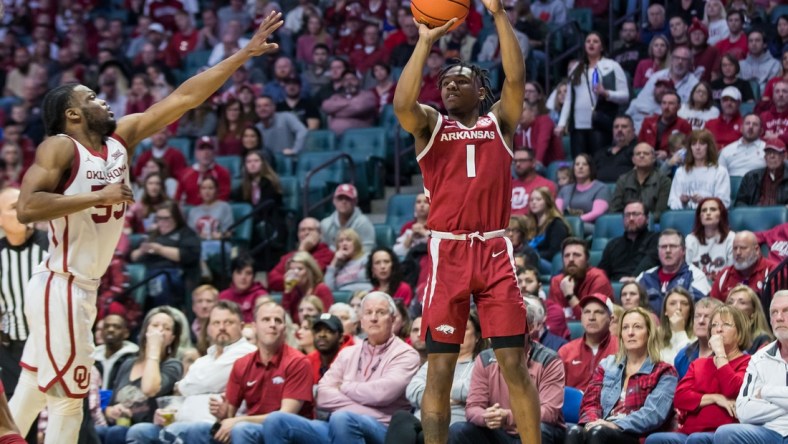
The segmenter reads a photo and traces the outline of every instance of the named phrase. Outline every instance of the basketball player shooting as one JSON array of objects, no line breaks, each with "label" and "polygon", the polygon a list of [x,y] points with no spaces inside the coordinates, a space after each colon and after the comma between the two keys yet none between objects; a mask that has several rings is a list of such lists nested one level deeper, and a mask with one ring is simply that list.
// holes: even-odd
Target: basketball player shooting
[{"label": "basketball player shooting", "polygon": [[[82,418],[82,400],[88,392],[93,349],[92,328],[96,314],[96,293],[100,279],[108,267],[122,230],[127,205],[133,202],[129,181],[129,163],[136,145],[205,101],[240,67],[251,58],[276,50],[278,46],[266,40],[283,23],[280,13],[271,12],[246,46],[220,63],[188,80],[171,94],[142,113],[129,115],[116,122],[108,105],[86,86],[74,84],[60,86],[47,93],[42,104],[42,116],[48,138],[37,148],[35,162],[24,176],[16,215],[22,223],[49,221],[50,249],[28,284],[26,314],[31,330],[20,364],[24,368],[9,407],[20,430],[27,432],[41,409],[46,405],[50,411],[45,443],[76,443]],[[177,258],[177,250],[153,244],[151,248],[160,248],[163,256]],[[143,370],[160,365],[157,357],[149,357]]]},{"label": "basketball player shooting", "polygon": [[[439,86],[447,116],[440,115],[435,109],[418,103],[423,69],[431,48],[457,20],[453,19],[440,27],[431,29],[419,23],[419,38],[412,56],[404,68],[393,99],[394,110],[403,128],[415,136],[416,156],[423,174],[425,193],[432,203],[427,225],[431,232],[428,252],[430,271],[423,303],[423,335],[427,345],[428,357],[427,381],[421,412],[425,443],[440,444],[447,442],[450,413],[450,392],[454,370],[468,317],[472,293],[479,312],[483,334],[490,339],[510,393],[512,412],[522,443],[540,443],[540,408],[537,393],[525,367],[526,312],[516,282],[512,244],[504,235],[510,214],[512,145],[513,134],[522,111],[524,95],[524,60],[501,0],[481,0],[493,17],[498,34],[505,78],[500,100],[493,104],[493,94],[486,73],[475,65],[461,63],[444,68],[439,78]],[[486,420],[491,428],[499,428],[508,421],[509,412],[494,406],[487,410]]]}]

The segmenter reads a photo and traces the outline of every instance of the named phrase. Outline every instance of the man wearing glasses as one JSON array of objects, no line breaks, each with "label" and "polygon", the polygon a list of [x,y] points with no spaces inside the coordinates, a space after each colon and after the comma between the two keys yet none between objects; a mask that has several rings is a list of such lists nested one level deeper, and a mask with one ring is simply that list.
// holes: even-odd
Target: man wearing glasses
[{"label": "man wearing glasses", "polygon": [[512,181],[512,207],[511,216],[528,214],[529,210],[529,197],[534,190],[539,187],[546,187],[550,190],[552,195],[555,196],[556,190],[556,185],[551,181],[541,176],[536,172],[534,151],[528,148],[522,148],[516,150],[513,155],[514,177]]},{"label": "man wearing glasses", "polygon": [[657,233],[651,232],[648,227],[648,211],[641,201],[631,201],[624,208],[623,216],[624,232],[622,236],[612,239],[606,245],[598,267],[606,273],[610,281],[635,282],[635,276],[659,263],[657,250],[658,238]]},{"label": "man wearing glasses", "polygon": [[640,274],[636,280],[646,289],[650,307],[657,315],[661,315],[662,302],[664,297],[674,288],[679,286],[686,289],[693,295],[693,299],[697,301],[706,296],[711,290],[705,275],[699,268],[685,262],[685,250],[684,237],[674,229],[666,229],[661,232],[658,242],[658,253],[660,265],[652,268]]}]

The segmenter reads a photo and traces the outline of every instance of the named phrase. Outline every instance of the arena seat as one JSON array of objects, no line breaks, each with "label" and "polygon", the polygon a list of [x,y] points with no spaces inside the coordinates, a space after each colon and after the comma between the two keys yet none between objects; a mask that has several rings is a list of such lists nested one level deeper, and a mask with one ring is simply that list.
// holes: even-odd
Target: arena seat
[{"label": "arena seat", "polygon": [[568,321],[567,324],[569,328],[570,332],[570,338],[573,340],[582,337],[584,333],[584,329],[580,321]]},{"label": "arena seat", "polygon": [[[332,292],[333,294],[334,302],[337,303],[341,302],[342,303],[347,303],[349,302],[351,297],[352,297],[353,292],[349,291],[348,291],[337,290]],[[325,307],[326,311],[330,308],[329,307]]]},{"label": "arena seat", "polygon": [[[331,195],[339,184],[350,182],[350,166],[347,159],[339,159],[315,174],[310,181],[310,197],[315,193],[321,197]],[[296,169],[296,176],[302,188],[305,184],[307,174],[316,167],[339,155],[339,151],[331,151],[327,152],[321,152],[301,153],[299,157]],[[324,216],[329,213],[333,208],[329,200],[323,207],[315,209],[312,215],[319,218]],[[310,202],[314,202],[314,198],[310,198]]]},{"label": "arena seat", "polygon": [[591,247],[591,251],[603,251],[605,246],[609,240],[624,235],[624,228],[623,217],[621,213],[611,213],[609,214],[605,214],[596,219],[595,224]]},{"label": "arena seat", "polygon": [[731,229],[737,232],[742,230],[759,231],[770,229],[783,223],[788,222],[788,209],[784,206],[775,206],[771,207],[737,207],[732,210],[729,215],[729,220]]},{"label": "arena seat", "polygon": [[292,156],[288,156],[281,153],[274,153],[275,167],[275,171],[280,177],[285,176],[290,176],[294,175],[295,171],[295,165],[297,157]]},{"label": "arena seat", "polygon": [[300,199],[301,198],[300,187],[297,178],[292,176],[280,176],[280,184],[282,191],[283,205],[286,210],[290,210],[296,213],[301,212]]},{"label": "arena seat", "polygon": [[564,218],[568,224],[571,230],[571,236],[577,237],[583,239],[585,238],[584,229],[584,222],[577,216],[564,216]]},{"label": "arena seat", "polygon": [[396,235],[394,229],[390,225],[383,223],[385,224],[374,224],[375,233],[376,239],[376,245],[379,247],[385,247],[392,248],[396,240]]},{"label": "arena seat", "polygon": [[274,293],[270,293],[269,296],[272,300],[278,304],[281,304],[283,296],[283,293],[279,292],[272,292]]},{"label": "arena seat", "polygon": [[581,30],[587,33],[593,30],[593,19],[592,10],[589,8],[573,8],[567,10],[567,20],[569,21],[573,20],[577,21],[579,25]]},{"label": "arena seat", "polygon": [[[144,264],[134,263],[127,263],[125,266],[125,270],[129,278],[129,288],[141,282],[145,279],[146,267]],[[144,307],[146,297],[147,297],[147,285],[143,285],[131,292],[131,295],[138,304],[142,307]]]},{"label": "arena seat", "polygon": [[[253,225],[253,218],[249,218],[234,228],[231,238],[233,244],[248,247],[251,241]],[[234,221],[237,222],[252,212],[253,207],[247,203],[230,203],[233,213]]]},{"label": "arena seat", "polygon": [[735,204],[736,199],[743,177],[741,176],[730,176],[730,193],[731,205]]},{"label": "arena seat", "polygon": [[317,152],[332,151],[336,150],[336,136],[334,132],[330,130],[309,130],[307,133],[304,144],[303,152]]},{"label": "arena seat", "polygon": [[414,208],[417,194],[401,194],[392,196],[389,200],[387,208],[386,223],[388,225],[393,229],[395,233],[399,233],[401,228],[404,223],[413,219],[414,217]]},{"label": "arena seat", "polygon": [[552,266],[552,271],[551,276],[557,275],[561,273],[563,269],[563,263],[562,254],[560,251],[554,255],[551,262]]},{"label": "arena seat", "polygon": [[183,154],[186,160],[187,165],[191,165],[194,161],[193,154],[193,142],[190,138],[186,137],[170,137],[167,142],[167,145],[177,149]]},{"label": "arena seat", "polygon": [[554,182],[557,182],[557,172],[560,167],[565,166],[571,166],[571,162],[564,160],[557,160],[559,161],[554,161],[549,164],[546,169],[545,176],[548,179]]},{"label": "arena seat", "polygon": [[366,186],[366,195],[372,198],[383,198],[385,189],[385,166],[387,153],[386,130],[382,127],[348,129],[343,135],[340,141],[339,150],[348,154],[354,159],[356,176],[359,182],[358,187]]},{"label": "arena seat", "polygon": [[231,178],[238,178],[241,176],[242,160],[240,156],[236,155],[228,155],[226,156],[216,156],[215,161],[217,164],[228,170]]},{"label": "arena seat", "polygon": [[662,213],[660,220],[661,229],[672,228],[677,230],[685,236],[691,232],[694,224],[695,210],[674,210],[672,211],[667,211]]},{"label": "arena seat", "polygon": [[601,261],[603,251],[590,251],[589,254],[589,265],[596,267]]},{"label": "arena seat", "polygon": [[770,21],[772,24],[776,24],[779,18],[784,15],[788,15],[788,5],[781,5],[774,7],[771,12],[770,17]]},{"label": "arena seat", "polygon": [[621,298],[621,290],[624,284],[625,283],[623,283],[619,281],[610,281],[613,291],[614,301],[616,304],[620,304]]}]

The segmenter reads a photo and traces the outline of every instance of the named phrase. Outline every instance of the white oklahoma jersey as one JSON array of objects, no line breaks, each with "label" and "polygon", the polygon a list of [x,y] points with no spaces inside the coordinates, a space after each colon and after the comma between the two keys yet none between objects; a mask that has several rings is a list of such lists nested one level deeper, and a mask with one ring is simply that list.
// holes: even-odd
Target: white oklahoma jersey
[{"label": "white oklahoma jersey", "polygon": [[[99,281],[106,271],[111,261],[123,228],[126,204],[98,206],[83,210],[49,222],[49,250],[38,271],[50,271],[61,274],[72,274],[79,280]],[[109,137],[102,154],[84,146],[74,139],[75,154],[70,176],[62,188],[56,191],[66,196],[94,192],[114,183],[129,183],[129,171],[127,151],[124,145],[119,139]]]},{"label": "white oklahoma jersey", "polygon": [[[99,205],[50,221],[49,236],[50,240],[49,251],[28,283],[26,314],[31,331],[25,346],[21,362],[23,368],[37,372],[38,389],[46,391],[59,382],[68,397],[83,397],[88,393],[94,351],[92,328],[96,315],[96,294],[99,282],[108,267],[122,231],[126,204]],[[127,151],[121,139],[114,135],[108,139],[101,153],[91,150],[73,139],[75,154],[69,178],[56,192],[68,195],[94,192],[112,183],[128,183],[129,168]]]}]

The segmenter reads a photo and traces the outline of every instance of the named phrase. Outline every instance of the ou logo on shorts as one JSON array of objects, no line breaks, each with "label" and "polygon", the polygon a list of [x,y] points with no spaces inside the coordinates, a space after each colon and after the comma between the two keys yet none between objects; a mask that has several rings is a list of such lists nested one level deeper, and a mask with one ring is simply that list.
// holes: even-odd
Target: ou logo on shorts
[{"label": "ou logo on shorts", "polygon": [[74,379],[80,389],[86,389],[89,387],[90,379],[90,374],[85,366],[80,365],[74,368]]}]

